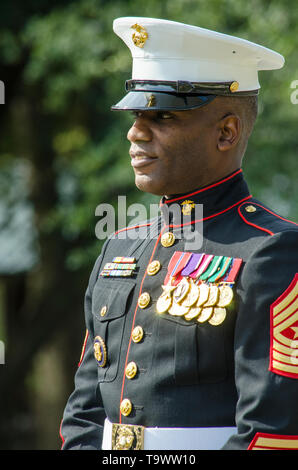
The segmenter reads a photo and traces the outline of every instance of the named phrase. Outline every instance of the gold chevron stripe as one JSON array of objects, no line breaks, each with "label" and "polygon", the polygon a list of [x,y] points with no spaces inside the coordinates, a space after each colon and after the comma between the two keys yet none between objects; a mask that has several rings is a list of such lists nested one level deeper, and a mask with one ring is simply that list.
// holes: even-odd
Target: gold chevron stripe
[{"label": "gold chevron stripe", "polygon": [[298,294],[298,283],[297,281],[295,285],[286,297],[274,307],[273,311],[275,316],[287,307],[295,298]]},{"label": "gold chevron stripe", "polygon": [[273,350],[278,352],[283,353],[287,355],[291,355],[293,351],[294,352],[296,356],[296,351],[298,351],[298,337],[296,340],[292,340],[291,345],[291,347],[281,344],[277,341],[273,340]]},{"label": "gold chevron stripe", "polygon": [[[273,360],[272,363],[272,365],[275,370],[279,370],[285,372],[293,373],[298,375],[298,365],[292,365],[284,364],[275,360]],[[297,357],[294,357],[294,361],[296,359],[297,361]]]},{"label": "gold chevron stripe", "polygon": [[274,351],[273,352],[273,359],[280,362],[291,365],[297,365],[298,367],[298,349],[297,351],[293,350],[290,350],[287,355],[279,353],[280,352]]},{"label": "gold chevron stripe", "polygon": [[294,313],[298,311],[298,306],[297,297],[294,301],[287,306],[280,314],[276,315],[275,316],[275,311],[273,308],[273,314],[274,316],[273,321],[273,325],[275,326],[280,324],[284,321]]},{"label": "gold chevron stripe", "polygon": [[285,438],[279,439],[281,438],[263,437],[259,437],[256,441],[256,442],[253,448],[259,447],[258,451],[259,450],[264,449],[270,449],[274,448],[281,449],[293,449],[298,450],[298,438],[288,439],[289,438]]}]

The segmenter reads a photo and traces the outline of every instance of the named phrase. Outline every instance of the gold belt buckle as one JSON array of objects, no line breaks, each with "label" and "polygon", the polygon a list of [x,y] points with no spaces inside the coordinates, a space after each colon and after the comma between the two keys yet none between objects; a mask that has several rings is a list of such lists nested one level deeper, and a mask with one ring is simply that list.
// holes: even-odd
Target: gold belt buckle
[{"label": "gold belt buckle", "polygon": [[113,423],[112,426],[112,450],[143,450],[144,446],[144,426],[134,425],[119,424]]}]

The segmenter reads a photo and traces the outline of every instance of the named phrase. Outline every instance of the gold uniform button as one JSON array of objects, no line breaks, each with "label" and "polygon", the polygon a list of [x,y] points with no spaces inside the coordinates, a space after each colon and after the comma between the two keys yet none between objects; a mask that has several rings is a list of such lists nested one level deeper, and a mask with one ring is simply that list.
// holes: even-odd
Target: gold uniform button
[{"label": "gold uniform button", "polygon": [[123,416],[129,416],[132,410],[132,404],[130,400],[128,399],[123,399],[120,405],[120,411]]},{"label": "gold uniform button", "polygon": [[145,308],[149,305],[151,298],[149,293],[147,292],[143,292],[140,296],[138,300],[138,304],[140,308],[144,309]]},{"label": "gold uniform button", "polygon": [[251,205],[249,205],[245,207],[245,211],[251,213],[256,211],[256,210],[255,206]]},{"label": "gold uniform button", "polygon": [[167,247],[169,247],[173,245],[175,241],[175,235],[171,232],[166,232],[168,233],[164,233],[161,238],[161,242],[162,246]]},{"label": "gold uniform button", "polygon": [[128,379],[133,379],[136,375],[138,370],[137,366],[135,362],[130,362],[127,366],[125,370],[125,374]]},{"label": "gold uniform button", "polygon": [[102,307],[100,311],[100,316],[103,317],[106,315],[107,311],[107,307],[106,305]]},{"label": "gold uniform button", "polygon": [[158,260],[154,260],[148,265],[147,270],[147,274],[151,276],[157,274],[161,268],[161,264]]},{"label": "gold uniform button", "polygon": [[138,343],[143,339],[144,333],[143,328],[141,326],[137,326],[133,329],[132,334],[132,339],[134,343]]}]

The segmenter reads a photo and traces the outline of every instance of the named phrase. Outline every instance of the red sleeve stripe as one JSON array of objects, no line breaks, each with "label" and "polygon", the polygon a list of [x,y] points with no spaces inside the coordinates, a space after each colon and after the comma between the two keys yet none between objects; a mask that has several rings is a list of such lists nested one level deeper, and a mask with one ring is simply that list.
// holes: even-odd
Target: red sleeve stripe
[{"label": "red sleeve stripe", "polygon": [[83,360],[86,348],[87,340],[88,340],[89,332],[87,329],[86,332],[84,340],[82,349],[80,359],[78,364],[78,368],[81,364],[82,360]]},{"label": "red sleeve stripe", "polygon": [[65,440],[62,434],[62,431],[61,431],[63,420],[61,420],[59,431],[59,435],[61,439],[62,443],[61,445],[61,449],[59,450],[62,450],[65,442]]}]

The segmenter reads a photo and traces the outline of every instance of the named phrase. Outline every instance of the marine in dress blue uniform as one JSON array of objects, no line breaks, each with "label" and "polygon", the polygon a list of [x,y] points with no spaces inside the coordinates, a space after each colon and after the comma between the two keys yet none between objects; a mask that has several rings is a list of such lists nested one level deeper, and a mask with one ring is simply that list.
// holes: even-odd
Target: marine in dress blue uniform
[{"label": "marine in dress blue uniform", "polygon": [[[114,234],[106,241],[92,271],[85,299],[86,335],[73,391],[66,404],[61,429],[62,449],[225,449],[232,450],[255,449],[298,449],[298,299],[298,225],[276,213],[251,195],[240,167],[215,181],[161,198],[159,216],[136,227],[129,227]],[[129,47],[133,57],[133,77],[126,84],[127,94],[113,109],[139,112],[171,110],[180,111],[208,107],[219,96],[251,97],[259,93],[258,70],[281,68],[284,60],[279,54],[250,42],[184,24],[147,18],[120,18],[114,22],[114,30]],[[200,243],[189,246],[189,239],[196,231],[202,235]],[[195,211],[198,206],[203,206],[203,215]],[[129,237],[133,229],[139,236]]]}]

